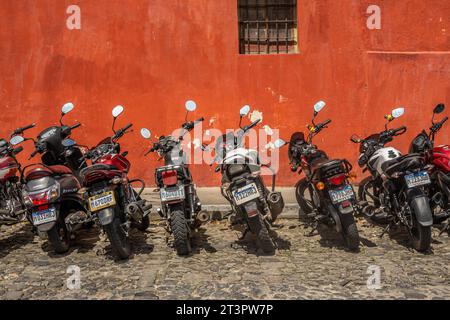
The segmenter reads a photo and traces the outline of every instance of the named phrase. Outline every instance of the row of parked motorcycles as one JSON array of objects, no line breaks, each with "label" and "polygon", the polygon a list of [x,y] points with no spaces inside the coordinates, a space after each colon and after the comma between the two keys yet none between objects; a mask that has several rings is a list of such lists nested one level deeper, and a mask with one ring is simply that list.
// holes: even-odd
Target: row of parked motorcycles
[{"label": "row of parked motorcycles", "polygon": [[[149,227],[152,205],[141,197],[145,187],[144,180],[128,178],[131,163],[126,159],[128,151],[121,151],[120,139],[131,131],[132,123],[116,131],[116,119],[125,111],[121,105],[113,109],[112,135],[102,140],[92,148],[76,143],[71,137],[72,131],[80,127],[79,123],[70,126],[63,123],[63,117],[74,109],[73,103],[66,103],[61,110],[60,125],[46,128],[35,139],[24,135],[27,130],[33,128],[33,124],[13,130],[9,141],[0,139],[0,224],[12,224],[28,220],[37,234],[48,239],[56,253],[67,252],[78,230],[97,224],[107,236],[113,250],[119,259],[127,259],[131,253],[129,233],[132,228],[144,231]],[[434,110],[430,133],[423,131],[415,138],[407,155],[403,155],[397,150],[385,145],[395,137],[406,132],[406,127],[388,130],[388,123],[403,115],[404,108],[395,109],[386,119],[385,131],[362,139],[355,135],[350,140],[360,145],[360,157],[357,163],[371,174],[362,181],[356,195],[352,182],[355,178],[350,161],[343,159],[331,159],[313,143],[313,138],[330,125],[331,119],[317,124],[314,120],[326,104],[320,100],[314,107],[314,113],[307,137],[301,132],[294,133],[288,143],[279,138],[274,144],[275,149],[288,145],[288,154],[292,171],[306,174],[296,185],[296,198],[303,213],[316,229],[321,223],[334,227],[342,236],[349,250],[357,250],[360,242],[355,218],[359,213],[374,222],[386,224],[385,233],[395,226],[406,226],[412,245],[417,251],[428,251],[431,243],[431,225],[445,221],[450,215],[449,205],[450,197],[450,151],[448,146],[434,147],[434,137],[448,118],[434,122],[436,115],[444,112],[444,104],[439,104]],[[214,144],[201,146],[202,151],[214,151],[215,172],[222,175],[221,187],[222,195],[231,205],[230,222],[244,226],[243,238],[249,231],[255,235],[259,246],[266,254],[276,250],[276,244],[270,231],[272,225],[284,207],[283,197],[275,188],[276,174],[270,166],[262,164],[257,150],[247,149],[244,142],[245,135],[260,123],[258,119],[247,125],[241,124],[250,111],[250,106],[244,106],[240,111],[239,129],[219,137]],[[179,255],[188,255],[192,250],[192,237],[199,226],[209,220],[209,215],[201,210],[202,206],[182,145],[185,135],[205,118],[188,122],[188,115],[197,109],[195,102],[189,100],[186,104],[186,116],[177,135],[161,135],[154,141],[151,131],[145,128],[140,131],[142,137],[150,142],[151,147],[145,154],[156,153],[165,164],[155,169],[155,180],[162,204],[156,211],[166,222],[166,232],[173,237],[174,247]],[[29,160],[39,154],[41,162],[22,167],[15,156],[24,150],[19,144],[32,140],[34,148]],[[272,185],[269,190],[261,175],[263,166],[272,171]],[[448,229],[448,221],[443,230]]]}]

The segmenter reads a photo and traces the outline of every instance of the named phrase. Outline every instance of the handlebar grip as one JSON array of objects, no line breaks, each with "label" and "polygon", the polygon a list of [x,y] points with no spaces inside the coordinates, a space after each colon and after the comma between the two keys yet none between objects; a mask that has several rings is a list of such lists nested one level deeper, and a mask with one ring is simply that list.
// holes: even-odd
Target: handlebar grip
[{"label": "handlebar grip", "polygon": [[322,123],[322,126],[325,126],[332,122],[332,120],[330,119],[328,119]]},{"label": "handlebar grip", "polygon": [[130,123],[122,129],[123,131],[124,132],[133,126],[133,125],[134,124]]},{"label": "handlebar grip", "polygon": [[204,121],[204,117],[202,117],[194,121],[194,125],[195,125],[199,123]]},{"label": "handlebar grip", "polygon": [[262,119],[259,119],[257,120],[251,124],[246,128],[246,131],[256,126],[261,120]]},{"label": "handlebar grip", "polygon": [[14,149],[13,150],[13,154],[15,154],[15,155],[23,151],[25,149],[21,146],[18,147]]},{"label": "handlebar grip", "polygon": [[443,124],[449,119],[447,115],[441,122],[441,126]]},{"label": "handlebar grip", "polygon": [[407,127],[406,126],[402,126],[398,128],[393,130],[393,132],[395,136],[403,134],[407,131]]},{"label": "handlebar grip", "polygon": [[34,150],[30,155],[30,158],[33,158],[35,155],[36,157],[36,155],[38,152],[38,150]]},{"label": "handlebar grip", "polygon": [[75,129],[81,126],[81,124],[79,123],[76,124],[70,127],[71,130]]},{"label": "handlebar grip", "polygon": [[36,126],[35,122],[34,124],[33,122],[32,124],[25,126],[21,128],[20,127],[21,131],[24,131],[32,128]]}]

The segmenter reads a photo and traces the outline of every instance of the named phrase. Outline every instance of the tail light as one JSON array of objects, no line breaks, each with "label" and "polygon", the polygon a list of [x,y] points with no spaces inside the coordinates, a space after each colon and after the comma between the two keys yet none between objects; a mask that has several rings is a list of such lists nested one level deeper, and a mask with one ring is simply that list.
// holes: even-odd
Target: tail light
[{"label": "tail light", "polygon": [[59,198],[59,184],[55,184],[51,186],[51,187],[44,190],[32,193],[28,193],[25,191],[22,192],[22,197],[23,195],[24,202],[27,206],[40,207],[54,201],[55,200]]},{"label": "tail light", "polygon": [[162,172],[162,178],[164,185],[169,186],[171,186],[177,184],[178,179],[177,178],[177,171],[173,170],[168,170],[170,171],[166,171]]},{"label": "tail light", "polygon": [[328,182],[336,186],[343,184],[346,178],[345,174],[341,174],[343,175],[337,175],[328,179]]}]

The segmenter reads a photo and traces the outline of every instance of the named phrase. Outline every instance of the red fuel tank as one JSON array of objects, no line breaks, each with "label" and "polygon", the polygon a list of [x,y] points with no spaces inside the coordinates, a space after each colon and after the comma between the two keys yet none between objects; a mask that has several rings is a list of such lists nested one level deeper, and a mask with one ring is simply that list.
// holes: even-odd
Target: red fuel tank
[{"label": "red fuel tank", "polygon": [[432,162],[438,169],[443,171],[447,173],[450,172],[450,147],[447,145],[440,145],[442,146],[438,146],[433,149]]},{"label": "red fuel tank", "polygon": [[116,154],[110,155],[112,154],[107,154],[97,161],[97,163],[100,163],[114,166],[115,167],[119,170],[127,172],[129,171],[131,165],[129,161],[124,157],[122,155]]}]

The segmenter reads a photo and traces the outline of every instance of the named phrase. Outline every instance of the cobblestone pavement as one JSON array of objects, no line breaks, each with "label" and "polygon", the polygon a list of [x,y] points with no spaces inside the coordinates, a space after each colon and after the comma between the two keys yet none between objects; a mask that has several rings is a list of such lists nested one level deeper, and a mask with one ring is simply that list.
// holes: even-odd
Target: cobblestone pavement
[{"label": "cobblestone pavement", "polygon": [[[52,254],[46,241],[32,235],[31,228],[26,224],[0,228],[0,299],[330,299],[372,298],[405,299],[450,299],[450,280],[449,273],[450,251],[450,239],[446,234],[438,237],[438,230],[434,229],[434,240],[431,253],[425,255],[408,250],[406,238],[400,234],[378,238],[381,229],[360,219],[359,226],[363,245],[359,253],[347,252],[338,236],[325,227],[320,230],[321,235],[307,236],[308,231],[299,220],[279,220],[273,231],[278,235],[277,243],[279,248],[275,255],[265,256],[256,250],[251,234],[242,241],[238,241],[239,231],[229,229],[226,221],[213,221],[201,228],[196,236],[193,256],[185,258],[178,257],[172,248],[166,245],[163,221],[154,221],[147,233],[132,232],[133,256],[127,261],[117,261],[112,257],[109,245],[95,228],[84,231],[78,236],[74,246],[68,254],[60,256]],[[81,273],[81,289],[69,290],[65,284],[69,276],[66,272],[69,265],[78,265]],[[368,267],[377,264],[381,269],[381,290],[367,289]]]}]

